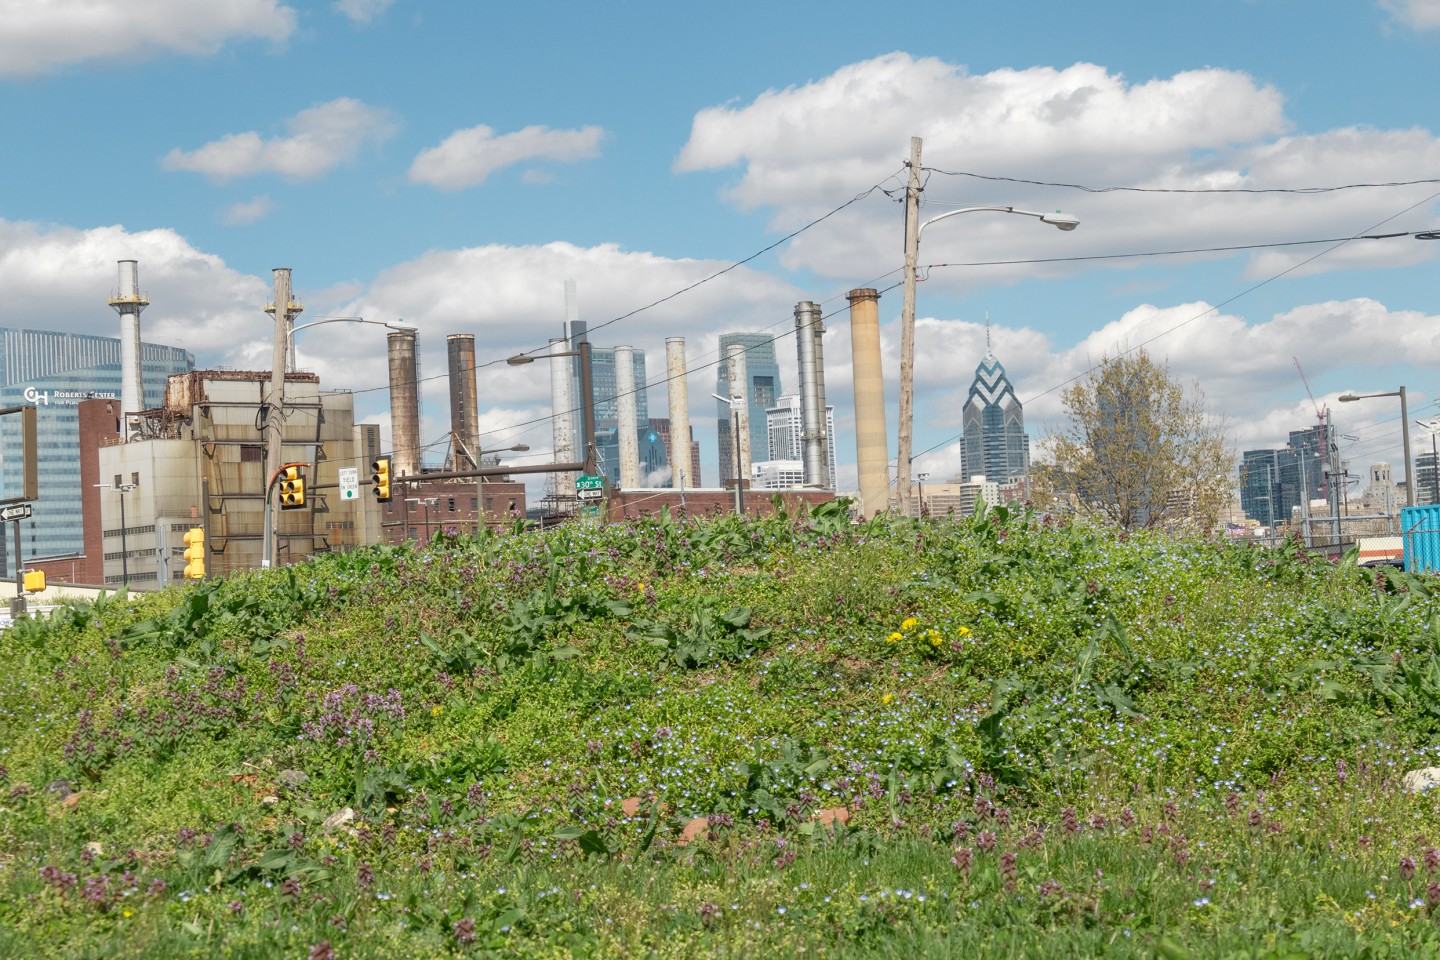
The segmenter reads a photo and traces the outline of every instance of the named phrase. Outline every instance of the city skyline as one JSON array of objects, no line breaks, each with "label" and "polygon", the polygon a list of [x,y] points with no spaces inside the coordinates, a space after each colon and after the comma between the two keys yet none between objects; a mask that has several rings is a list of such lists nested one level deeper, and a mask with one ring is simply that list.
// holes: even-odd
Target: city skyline
[{"label": "city skyline", "polygon": [[[550,457],[544,367],[505,368],[503,357],[543,347],[564,321],[563,279],[578,279],[581,317],[608,343],[633,343],[657,381],[666,336],[685,336],[693,375],[691,412],[709,474],[719,450],[706,384],[722,332],[767,331],[778,339],[780,378],[794,383],[793,304],[813,299],[826,315],[827,399],[836,406],[840,488],[854,488],[853,414],[843,296],[851,287],[877,287],[890,424],[896,417],[901,209],[894,200],[912,135],[924,137],[924,219],[970,204],[1067,211],[1082,221],[1072,234],[992,212],[952,219],[924,233],[917,307],[916,471],[959,473],[963,370],[982,354],[985,310],[1001,318],[992,335],[1035,440],[1059,421],[1062,386],[1107,354],[1143,344],[1182,381],[1199,380],[1216,413],[1229,417],[1234,451],[1280,447],[1312,409],[1290,359],[1299,356],[1321,402],[1408,385],[1415,419],[1436,414],[1437,245],[1412,235],[1439,226],[1440,109],[1424,94],[1440,77],[1440,16],[1433,0],[1295,3],[1284,0],[1217,0],[1205,13],[1136,2],[1048,6],[1043,32],[1027,10],[921,3],[918,22],[876,21],[868,4],[735,4],[698,45],[687,13],[652,2],[612,9],[567,2],[545,10],[421,6],[409,0],[352,3],[62,0],[22,7],[0,23],[0,97],[11,117],[12,142],[0,164],[15,189],[0,204],[0,270],[10,327],[113,335],[114,261],[142,262],[145,340],[192,352],[200,367],[267,367],[269,268],[291,266],[306,320],[329,315],[411,320],[421,331],[425,444],[445,435],[444,335],[476,334],[483,447],[531,446],[516,462]],[[372,328],[339,324],[296,338],[302,365],[332,387],[354,390],[358,417],[389,428],[383,338]],[[1344,459],[1401,463],[1395,405],[1375,400],[1348,410]],[[1409,79],[1400,90],[1367,64],[1382,62]],[[1341,45],[1349,56],[1322,64],[1306,52]]]}]

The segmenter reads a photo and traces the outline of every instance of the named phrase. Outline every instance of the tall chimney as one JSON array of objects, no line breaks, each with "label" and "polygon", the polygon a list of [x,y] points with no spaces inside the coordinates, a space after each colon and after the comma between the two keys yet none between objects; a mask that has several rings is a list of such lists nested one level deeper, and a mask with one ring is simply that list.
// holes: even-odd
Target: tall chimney
[{"label": "tall chimney", "polygon": [[828,460],[825,438],[823,401],[820,391],[821,376],[818,371],[820,361],[817,355],[820,343],[818,330],[820,311],[816,303],[805,301],[797,304],[794,313],[795,318],[800,400],[802,451],[805,484],[823,488],[827,486]]},{"label": "tall chimney", "polygon": [[670,445],[669,456],[672,472],[672,485],[679,490],[694,489],[694,479],[691,475],[691,450],[687,371],[685,352],[685,342],[683,338],[666,338],[668,404],[670,423]]},{"label": "tall chimney", "polygon": [[879,293],[873,288],[856,288],[849,292],[858,476],[862,513],[871,518],[889,508],[888,444],[882,372],[878,312]]},{"label": "tall chimney", "polygon": [[729,397],[740,401],[732,404],[732,424],[736,411],[739,416],[738,427],[731,426],[738,436],[739,455],[735,473],[743,485],[751,480],[750,394],[744,344],[732,343],[727,347]]},{"label": "tall chimney", "polygon": [[[554,455],[556,462],[573,462],[577,460],[575,439],[574,420],[575,405],[573,399],[571,374],[572,370],[569,357],[558,357],[551,360],[550,365],[552,400],[552,420]],[[575,474],[568,472],[559,472],[554,475],[558,504],[569,505],[575,498]],[[563,354],[569,352],[569,343],[565,337],[548,340],[551,354]]]},{"label": "tall chimney", "polygon": [[641,483],[639,460],[637,425],[638,405],[634,373],[633,347],[627,346],[615,346],[614,351],[617,403],[617,432],[619,463],[619,485],[622,490],[637,489]]},{"label": "tall chimney", "polygon": [[138,413],[145,408],[141,354],[140,314],[149,301],[139,294],[138,279],[138,260],[118,260],[118,292],[107,301],[120,316],[121,386],[121,423],[120,436],[127,440],[134,436],[138,423]]},{"label": "tall chimney", "polygon": [[446,337],[449,368],[452,463],[452,470],[479,469],[478,398],[474,334],[453,334]]},{"label": "tall chimney", "polygon": [[822,471],[818,482],[822,489],[835,489],[835,479],[833,475],[830,452],[831,448],[825,373],[823,335],[826,331],[823,321],[822,312],[817,304],[814,311],[815,319],[813,327],[815,363],[815,381],[814,390],[817,396],[818,424],[821,467]]},{"label": "tall chimney", "polygon": [[417,350],[417,332],[412,330],[391,332],[387,337],[392,431],[392,468],[394,475],[418,476],[420,472],[418,379]]}]

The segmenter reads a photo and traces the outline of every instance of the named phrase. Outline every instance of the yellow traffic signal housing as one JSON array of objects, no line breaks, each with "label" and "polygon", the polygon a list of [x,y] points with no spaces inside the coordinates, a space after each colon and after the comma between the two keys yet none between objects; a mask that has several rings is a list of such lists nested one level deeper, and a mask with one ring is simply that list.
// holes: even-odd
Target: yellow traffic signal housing
[{"label": "yellow traffic signal housing", "polygon": [[205,536],[203,527],[195,527],[189,529],[182,538],[185,545],[183,556],[186,562],[183,575],[188,579],[203,579],[205,575]]},{"label": "yellow traffic signal housing", "polygon": [[372,462],[372,476],[373,492],[377,502],[388,502],[392,499],[390,485],[391,479],[391,460],[387,457],[381,457]]},{"label": "yellow traffic signal housing", "polygon": [[23,585],[25,592],[32,593],[36,593],[43,592],[46,588],[46,576],[45,571],[26,571],[23,576]]},{"label": "yellow traffic signal housing", "polygon": [[281,509],[294,509],[303,508],[305,504],[305,480],[298,467],[291,466],[283,469],[280,484],[280,503]]}]

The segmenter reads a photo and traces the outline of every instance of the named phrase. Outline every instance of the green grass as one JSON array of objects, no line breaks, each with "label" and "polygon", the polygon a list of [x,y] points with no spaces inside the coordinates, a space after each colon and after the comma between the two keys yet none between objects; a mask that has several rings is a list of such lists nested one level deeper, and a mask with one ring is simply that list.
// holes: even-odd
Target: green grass
[{"label": "green grass", "polygon": [[[1440,957],[1440,815],[1436,797],[1401,792],[1404,771],[1440,762],[1440,596],[1434,579],[1309,561],[1300,553],[1055,525],[1003,510],[960,523],[881,520],[853,528],[831,507],[811,516],[674,522],[667,519],[378,548],[179,591],[72,605],[0,635],[0,956],[23,957],[791,957]],[[328,831],[323,821],[347,807],[355,819]]]}]

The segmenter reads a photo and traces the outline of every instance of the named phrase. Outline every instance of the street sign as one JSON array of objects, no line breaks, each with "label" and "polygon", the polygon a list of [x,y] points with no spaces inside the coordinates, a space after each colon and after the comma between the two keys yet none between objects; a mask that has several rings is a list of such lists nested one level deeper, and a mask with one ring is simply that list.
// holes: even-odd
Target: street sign
[{"label": "street sign", "polygon": [[32,517],[33,509],[31,503],[22,503],[20,504],[13,504],[0,508],[0,521],[18,521]]},{"label": "street sign", "polygon": [[604,478],[600,476],[590,475],[582,475],[576,479],[576,495],[578,500],[582,501],[599,500],[603,498]]},{"label": "street sign", "polygon": [[338,482],[341,500],[350,500],[359,498],[359,469],[352,466],[338,469]]}]

